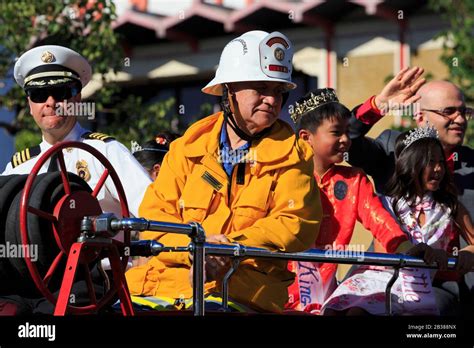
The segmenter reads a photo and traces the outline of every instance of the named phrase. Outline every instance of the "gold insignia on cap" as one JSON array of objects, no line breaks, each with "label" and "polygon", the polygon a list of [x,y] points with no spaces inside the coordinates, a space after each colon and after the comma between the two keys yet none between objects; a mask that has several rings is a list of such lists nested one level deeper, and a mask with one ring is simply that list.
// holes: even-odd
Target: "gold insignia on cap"
[{"label": "gold insignia on cap", "polygon": [[42,53],[41,60],[45,63],[50,63],[54,61],[55,57],[50,51],[46,51]]},{"label": "gold insignia on cap", "polygon": [[76,162],[76,167],[77,175],[87,182],[90,180],[91,176],[90,172],[89,171],[87,162],[84,160],[80,160]]}]

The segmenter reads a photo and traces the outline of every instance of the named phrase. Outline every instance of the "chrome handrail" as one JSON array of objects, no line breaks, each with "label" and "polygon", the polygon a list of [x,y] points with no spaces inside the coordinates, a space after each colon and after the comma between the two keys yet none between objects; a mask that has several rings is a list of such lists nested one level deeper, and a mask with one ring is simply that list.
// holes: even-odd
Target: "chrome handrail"
[{"label": "chrome handrail", "polygon": [[[397,279],[400,268],[409,267],[431,269],[438,269],[437,263],[427,264],[422,259],[408,255],[353,251],[349,250],[311,249],[301,252],[279,252],[261,248],[244,246],[237,244],[218,244],[205,242],[205,233],[200,224],[194,222],[187,224],[183,224],[153,221],[140,218],[133,218],[117,219],[109,214],[105,214],[97,217],[85,217],[83,222],[84,230],[90,233],[102,233],[108,230],[116,231],[125,229],[140,231],[152,231],[185,234],[190,237],[191,243],[187,246],[165,246],[155,240],[144,240],[137,242],[132,242],[132,249],[135,245],[141,256],[157,255],[163,252],[190,252],[193,256],[193,311],[195,316],[201,316],[205,315],[204,300],[204,269],[205,255],[209,255],[229,257],[233,259],[232,268],[224,275],[223,288],[223,309],[227,310],[228,300],[228,282],[243,258],[260,258],[345,264],[370,265],[394,267],[395,271],[387,286],[386,293],[387,298],[386,307],[387,314],[391,315],[391,300],[390,291],[393,284]],[[449,258],[447,267],[451,270],[456,268],[457,258]]]},{"label": "chrome handrail", "polygon": [[[245,247],[241,245],[232,245],[205,243],[204,246],[206,255],[222,256],[226,256],[238,259],[252,257],[298,261],[324,262],[329,263],[347,264],[370,265],[394,267],[394,273],[387,284],[385,292],[386,299],[385,304],[386,315],[392,315],[392,301],[390,296],[392,287],[399,275],[400,268],[408,267],[432,269],[437,269],[438,265],[435,263],[428,265],[422,259],[412,256],[400,254],[393,254],[369,252],[354,252],[350,250],[341,251],[328,249],[324,250],[318,249],[310,249],[303,252],[291,253],[270,251],[266,249],[251,247]],[[231,275],[235,273],[234,266],[226,276],[223,281],[222,292],[223,299],[222,304],[224,311],[228,311],[228,284]],[[456,258],[448,258],[448,269],[454,269],[456,266]]]},{"label": "chrome handrail", "polygon": [[[344,254],[351,254],[350,250],[340,252],[336,250],[309,249],[305,251],[292,253],[272,251],[267,249],[231,244],[223,244],[205,243],[206,255],[222,256],[257,257],[262,258],[279,259],[300,261],[326,262],[330,263],[351,264],[370,265],[389,266],[394,267],[399,265],[401,260],[404,262],[403,267],[411,267],[431,269],[437,269],[438,267],[436,263],[428,265],[421,259],[410,255],[369,252],[353,252],[354,256],[348,256]],[[456,258],[448,258],[448,269],[454,269],[456,266]],[[238,255],[234,254],[242,253]]]}]

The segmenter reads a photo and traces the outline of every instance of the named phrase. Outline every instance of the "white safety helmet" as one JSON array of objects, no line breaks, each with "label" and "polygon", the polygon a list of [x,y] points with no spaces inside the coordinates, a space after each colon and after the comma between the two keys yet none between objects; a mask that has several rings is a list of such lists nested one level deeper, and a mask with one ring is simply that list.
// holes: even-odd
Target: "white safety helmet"
[{"label": "white safety helmet", "polygon": [[268,33],[264,31],[250,31],[231,41],[225,47],[221,55],[219,65],[214,78],[209,84],[202,89],[204,93],[221,96],[223,93],[222,85],[228,83],[250,81],[263,81],[280,82],[285,83],[287,90],[291,90],[296,88],[296,84],[291,81],[293,49],[291,42],[286,36],[279,32]]}]

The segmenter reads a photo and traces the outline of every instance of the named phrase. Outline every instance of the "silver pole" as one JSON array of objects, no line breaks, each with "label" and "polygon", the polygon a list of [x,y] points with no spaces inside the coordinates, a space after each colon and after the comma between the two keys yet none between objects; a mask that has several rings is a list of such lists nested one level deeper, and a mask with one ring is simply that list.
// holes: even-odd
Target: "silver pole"
[{"label": "silver pole", "polygon": [[229,270],[225,275],[222,282],[222,305],[223,309],[225,312],[229,311],[228,305],[229,295],[229,282],[231,277],[237,269],[240,263],[240,259],[235,257],[232,260],[232,264],[230,269]]},{"label": "silver pole", "polygon": [[119,230],[126,229],[140,231],[146,231],[169,232],[174,233],[191,235],[193,233],[193,229],[192,224],[181,224],[175,223],[161,222],[149,220],[142,218],[126,218],[122,219],[113,219],[110,223],[110,228],[113,230]]},{"label": "silver pole", "polygon": [[191,223],[193,230],[190,236],[192,240],[192,244],[190,245],[193,255],[193,310],[195,316],[204,316],[205,312],[204,289],[204,280],[205,246],[205,236],[204,231],[199,223]]},{"label": "silver pole", "polygon": [[[223,307],[227,309],[228,299],[228,281],[238,266],[240,260],[248,257],[288,260],[321,262],[345,264],[372,265],[394,267],[395,272],[386,289],[386,311],[390,316],[392,307],[390,294],[392,286],[398,276],[399,269],[405,267],[411,267],[433,269],[438,269],[438,265],[434,263],[428,265],[422,259],[402,254],[390,254],[369,252],[310,249],[302,252],[292,253],[278,252],[260,248],[248,247],[236,244],[232,245],[205,243],[205,234],[201,225],[193,222],[189,224],[180,224],[154,221],[150,221],[142,218],[136,218],[116,219],[112,216],[105,214],[97,218],[95,224],[86,216],[81,223],[81,230],[90,231],[96,230],[105,231],[112,230],[116,231],[125,229],[143,231],[143,230],[187,234],[193,242],[187,247],[165,247],[158,243],[148,245],[146,249],[153,255],[168,251],[188,251],[193,253],[193,304],[195,316],[204,316],[205,311],[204,292],[204,271],[205,255],[226,256],[235,258],[232,269],[226,274],[223,289]],[[457,258],[448,258],[448,270],[456,269]]]},{"label": "silver pole", "polygon": [[[423,260],[412,256],[397,254],[391,254],[367,252],[310,249],[306,251],[294,253],[275,252],[260,248],[231,245],[205,243],[206,253],[210,255],[225,256],[237,256],[235,253],[239,254],[240,256],[289,260],[324,262],[346,264],[358,264],[388,266],[397,266],[402,259],[405,267],[413,267],[434,269],[438,268],[436,264],[427,265]],[[193,223],[187,224],[182,224],[162,222],[148,220],[141,218],[127,218],[123,219],[112,219],[109,227],[113,230],[127,229],[141,231],[155,231],[185,234],[191,237],[196,232],[196,228]],[[454,269],[457,261],[455,258],[448,258],[448,269]],[[199,224],[199,234],[205,235]]]},{"label": "silver pole", "polygon": [[[253,257],[275,259],[302,261],[324,262],[346,264],[356,264],[390,266],[392,267],[399,266],[402,260],[404,267],[412,267],[432,269],[437,269],[438,265],[435,263],[428,265],[422,259],[412,256],[400,254],[391,254],[368,252],[358,252],[356,256],[354,252],[341,252],[330,250],[310,249],[306,251],[294,253],[276,252],[261,248],[249,247],[242,248],[242,246],[206,243],[205,242],[206,254],[220,256],[234,256],[235,251],[246,258]],[[457,258],[448,258],[448,269],[456,269]]]}]

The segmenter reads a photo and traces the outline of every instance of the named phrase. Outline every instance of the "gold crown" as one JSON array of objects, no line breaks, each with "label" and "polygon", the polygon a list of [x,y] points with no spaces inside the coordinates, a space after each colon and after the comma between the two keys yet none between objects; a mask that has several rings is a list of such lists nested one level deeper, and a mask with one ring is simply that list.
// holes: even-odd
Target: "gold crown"
[{"label": "gold crown", "polygon": [[302,116],[306,113],[311,111],[325,104],[333,102],[339,102],[336,94],[334,90],[330,88],[324,88],[320,93],[316,95],[312,93],[308,99],[304,100],[300,105],[297,101],[290,112],[290,116],[295,124],[297,123]]}]

